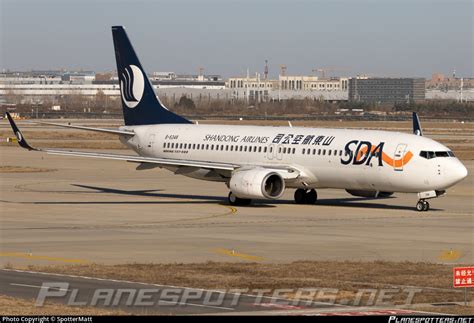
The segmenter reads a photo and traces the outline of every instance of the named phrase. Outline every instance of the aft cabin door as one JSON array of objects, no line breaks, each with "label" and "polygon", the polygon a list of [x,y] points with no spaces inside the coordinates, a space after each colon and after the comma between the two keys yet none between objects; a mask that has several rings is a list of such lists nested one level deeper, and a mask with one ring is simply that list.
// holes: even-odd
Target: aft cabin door
[{"label": "aft cabin door", "polygon": [[407,146],[406,144],[399,144],[396,148],[394,155],[393,162],[393,167],[395,171],[403,171],[404,165],[404,157],[406,152]]}]

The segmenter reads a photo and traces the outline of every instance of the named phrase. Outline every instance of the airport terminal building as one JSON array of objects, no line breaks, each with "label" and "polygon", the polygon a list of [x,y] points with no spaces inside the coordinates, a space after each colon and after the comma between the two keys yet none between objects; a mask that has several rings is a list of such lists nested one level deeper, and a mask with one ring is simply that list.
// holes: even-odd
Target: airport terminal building
[{"label": "airport terminal building", "polygon": [[357,77],[349,80],[348,92],[349,101],[356,102],[383,104],[406,103],[420,102],[425,100],[425,79],[421,78],[379,78]]}]

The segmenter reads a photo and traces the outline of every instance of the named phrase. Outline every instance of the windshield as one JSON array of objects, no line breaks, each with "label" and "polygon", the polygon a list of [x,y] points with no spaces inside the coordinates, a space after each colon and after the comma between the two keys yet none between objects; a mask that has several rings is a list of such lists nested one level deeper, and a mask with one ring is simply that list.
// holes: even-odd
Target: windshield
[{"label": "windshield", "polygon": [[454,153],[451,151],[420,151],[420,153],[419,155],[424,158],[429,159],[441,157],[455,157]]}]

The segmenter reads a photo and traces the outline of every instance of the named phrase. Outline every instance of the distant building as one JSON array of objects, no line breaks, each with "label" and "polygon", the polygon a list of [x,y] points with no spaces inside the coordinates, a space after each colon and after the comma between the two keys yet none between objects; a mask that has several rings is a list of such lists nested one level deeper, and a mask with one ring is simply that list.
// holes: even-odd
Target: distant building
[{"label": "distant building", "polygon": [[251,77],[233,77],[229,78],[226,84],[228,88],[232,90],[233,98],[238,99],[245,99],[254,100],[265,101],[269,100],[269,94],[271,90],[278,89],[278,80],[266,80],[262,78],[258,75]]},{"label": "distant building", "polygon": [[[316,76],[292,76],[280,75],[278,80],[274,80],[261,78],[259,74],[252,77],[230,77],[226,84],[228,88],[232,90],[233,98],[240,99],[244,98],[250,100],[254,99],[266,101],[270,99],[307,98],[326,98],[332,100],[347,100],[348,78],[340,78],[336,77],[326,78],[319,78]],[[328,91],[340,95],[325,95]]]},{"label": "distant building", "polygon": [[402,103],[408,103],[419,102],[425,100],[425,79],[421,78],[376,78],[359,77],[349,79],[349,84],[348,88],[349,92],[349,101],[360,102],[385,104]]},{"label": "distant building", "polygon": [[316,91],[348,91],[348,78],[340,77],[320,78],[316,76],[286,76],[280,75],[279,80],[280,88],[283,90],[293,90]]},{"label": "distant building", "polygon": [[433,73],[431,79],[426,80],[426,88],[429,89],[440,90],[444,91],[453,90],[460,90],[461,88],[466,89],[474,89],[474,78],[465,78],[451,77],[447,77],[443,74],[439,73]]}]

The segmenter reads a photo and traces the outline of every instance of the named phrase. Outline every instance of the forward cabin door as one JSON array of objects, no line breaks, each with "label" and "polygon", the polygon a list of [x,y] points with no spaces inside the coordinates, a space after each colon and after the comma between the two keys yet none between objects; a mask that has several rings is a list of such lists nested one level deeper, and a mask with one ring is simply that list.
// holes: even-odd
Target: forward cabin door
[{"label": "forward cabin door", "polygon": [[403,158],[405,155],[407,147],[407,144],[398,144],[395,151],[394,156],[394,160],[393,158],[394,163],[393,167],[395,171],[403,171],[404,166],[403,162]]}]

